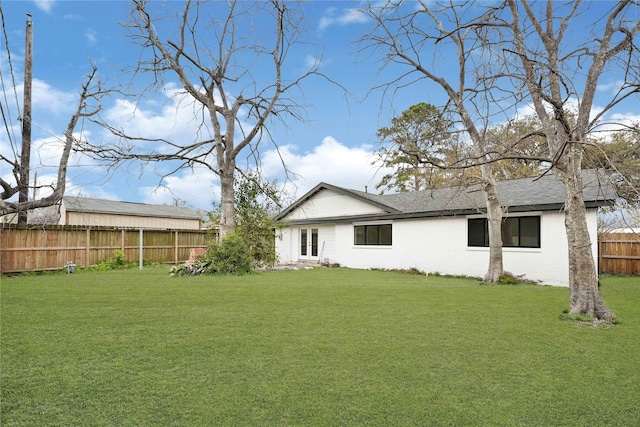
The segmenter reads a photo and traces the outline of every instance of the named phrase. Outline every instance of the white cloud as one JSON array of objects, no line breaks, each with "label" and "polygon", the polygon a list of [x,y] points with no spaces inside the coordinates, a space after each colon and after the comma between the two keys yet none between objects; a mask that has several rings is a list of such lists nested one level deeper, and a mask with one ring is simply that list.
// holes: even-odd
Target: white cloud
[{"label": "white cloud", "polygon": [[[39,125],[41,121],[40,118],[45,117],[55,116],[72,112],[77,107],[78,97],[77,91],[71,92],[62,91],[54,88],[44,81],[39,79],[34,78],[32,81],[32,119],[35,126]],[[17,97],[21,102],[24,97],[24,84],[19,84],[15,86]],[[18,115],[15,111],[15,103],[10,103],[10,107],[14,109],[12,114]],[[20,102],[20,109],[24,106]],[[23,79],[20,75],[17,79]]]},{"label": "white cloud", "polygon": [[[372,151],[370,146],[348,147],[329,136],[322,140],[321,144],[306,153],[297,153],[294,146],[281,147],[281,153],[287,166],[295,175],[293,182],[287,183],[287,192],[293,196],[294,192],[299,196],[321,181],[341,186],[363,190],[367,186],[372,189],[383,172],[376,173],[377,167],[371,165]],[[126,101],[119,101],[117,105],[105,115],[108,122],[123,127],[134,134],[184,141],[194,140],[194,124],[195,120],[192,106],[179,107],[179,101],[173,100],[158,111],[140,108]],[[195,207],[210,211],[212,201],[219,201],[219,184],[217,176],[205,168],[196,167],[194,172],[187,170],[181,171],[163,179],[162,186],[148,185],[139,188],[139,196],[145,203],[170,204],[176,199],[184,200]],[[262,169],[269,179],[277,178],[282,183],[284,171],[277,152],[271,149],[262,156]],[[154,164],[166,173],[171,166],[167,164]]]},{"label": "white cloud", "polygon": [[88,44],[92,46],[96,44],[97,40],[97,34],[94,30],[90,29],[87,29],[85,32],[85,36],[87,40]]},{"label": "white cloud", "polygon": [[[70,112],[76,108],[78,101],[78,94],[74,92],[66,92],[58,90],[52,87],[47,83],[38,79],[34,79],[32,83],[32,101],[34,112],[33,119],[36,124],[38,120],[36,109],[41,109],[46,110],[48,114],[58,114]],[[17,87],[21,97],[23,92],[23,85]]]},{"label": "white cloud", "polygon": [[608,138],[618,131],[628,129],[629,126],[634,126],[640,123],[640,115],[636,112],[621,112],[617,113],[614,113],[600,120],[601,124],[596,129],[598,137],[604,138]]},{"label": "white cloud", "polygon": [[[166,85],[165,90],[165,99],[144,104],[136,104],[127,100],[117,100],[113,107],[104,112],[103,117],[107,123],[131,136],[149,139],[160,139],[186,145],[211,138],[210,120],[202,114],[202,107],[185,94],[183,89],[173,85]],[[145,184],[138,189],[138,196],[143,202],[157,204],[172,204],[176,198],[200,209],[211,210],[213,201],[219,201],[219,185],[217,176],[207,168],[196,165],[193,172],[189,170],[183,170],[161,179],[162,174],[170,173],[177,164],[173,162],[159,162],[148,165],[141,165]],[[178,149],[162,142],[137,140],[128,142],[135,148],[131,151],[142,153],[175,153]],[[237,116],[241,120],[246,117],[245,111],[241,110]],[[105,134],[102,139],[113,141],[113,136]],[[246,128],[251,125],[243,122],[236,125]],[[207,161],[214,162],[213,154],[207,156]],[[202,150],[211,148],[208,144]],[[236,131],[239,138],[242,132]]]},{"label": "white cloud", "polygon": [[618,91],[624,84],[624,80],[618,80],[607,83],[599,83],[596,88],[598,92],[604,92],[608,94],[614,93]]},{"label": "white cloud", "polygon": [[77,21],[84,21],[83,17],[79,15],[73,14],[64,14],[63,17],[64,20]]},{"label": "white cloud", "polygon": [[286,184],[286,193],[292,196],[299,197],[319,183],[324,182],[343,187],[364,191],[366,186],[373,192],[375,185],[387,170],[381,170],[376,166],[371,165],[373,153],[371,147],[367,145],[355,147],[348,147],[330,136],[323,139],[321,144],[315,147],[312,151],[302,154],[297,154],[294,146],[281,147],[280,155],[274,150],[267,152],[263,158],[263,170],[269,173],[269,179],[278,178],[281,182],[282,170],[281,155],[286,165],[295,175],[291,177],[292,182]]},{"label": "white cloud", "polygon": [[[284,183],[283,176],[284,172],[280,156],[284,159],[288,169],[294,173],[284,187],[286,194],[291,197],[299,197],[321,182],[364,191],[366,185],[373,193],[375,185],[387,170],[381,170],[376,166],[371,165],[372,151],[370,146],[348,147],[330,136],[323,139],[321,144],[313,148],[313,150],[302,154],[296,153],[296,147],[290,146],[280,147],[280,155],[274,150],[267,151],[262,157],[262,169],[267,179],[278,179],[279,183]],[[183,200],[198,209],[211,210],[213,201],[219,202],[220,190],[218,178],[204,167],[196,167],[193,171],[185,170],[164,178],[161,186],[144,186],[139,188],[140,199],[145,203],[160,204],[172,204],[175,199]]]},{"label": "white cloud", "polygon": [[305,60],[305,66],[308,70],[309,69],[322,66],[327,65],[327,61],[323,60],[321,57],[317,56],[310,55],[306,55]]},{"label": "white cloud", "polygon": [[192,207],[208,211],[212,209],[212,202],[219,202],[220,191],[217,177],[210,171],[203,167],[197,167],[192,170],[185,170],[167,177],[163,181],[163,186],[144,186],[139,188],[139,195],[143,202],[153,204],[163,204],[172,205],[175,199],[185,201]]},{"label": "white cloud", "polygon": [[[287,166],[295,175],[287,186],[288,194],[299,196],[320,182],[324,181],[336,185],[363,190],[367,185],[372,191],[384,172],[372,165],[372,147],[365,145],[350,148],[329,135],[322,140],[320,145],[305,153],[299,153],[294,145],[281,147],[281,153]],[[196,129],[202,117],[194,113],[195,106],[186,99],[180,103],[180,96],[171,96],[180,92],[176,90],[167,94],[169,101],[158,108],[158,104],[142,106],[122,100],[103,115],[107,122],[118,128],[122,127],[133,135],[140,135],[149,138],[162,138],[178,142],[190,142],[196,140]],[[145,203],[170,204],[176,199],[183,200],[197,208],[210,210],[212,201],[218,202],[220,193],[218,178],[206,168],[196,167],[194,173],[189,170],[180,171],[163,179],[160,188],[156,185],[162,173],[170,173],[171,163],[156,163],[151,166],[157,168],[156,181],[149,184],[149,176],[146,172],[143,186],[139,188],[139,196]],[[282,184],[284,172],[278,154],[274,149],[264,153],[262,157],[262,169],[268,179],[277,178]],[[152,148],[157,151],[162,149],[158,143],[143,143],[135,142],[139,148]]]},{"label": "white cloud", "polygon": [[334,23],[335,19],[334,15],[335,15],[336,10],[334,7],[330,7],[325,10],[324,14],[325,15],[320,18],[319,26],[319,30],[323,30],[330,26]]},{"label": "white cloud", "polygon": [[46,13],[49,13],[52,9],[54,5],[56,2],[56,0],[34,0],[36,7]]},{"label": "white cloud", "polygon": [[[88,187],[76,184],[73,179],[66,178],[64,196],[71,196],[113,200],[119,200],[118,195],[105,191],[103,188],[94,186]],[[30,183],[32,186],[36,186],[36,198],[38,199],[52,195],[53,189],[57,184],[57,171],[52,173],[42,173],[32,176]]]},{"label": "white cloud", "polygon": [[611,115],[611,119],[624,124],[629,125],[640,123],[640,114],[637,112],[626,112],[624,113],[616,113]]},{"label": "white cloud", "polygon": [[[36,193],[36,197],[37,199],[49,196],[52,194],[53,190],[57,183],[57,174],[53,173],[49,173],[45,174],[37,174],[37,181],[35,176],[32,177],[30,183],[33,186],[37,186]],[[68,179],[64,187],[67,188],[72,184]]]},{"label": "white cloud", "polygon": [[[112,107],[104,111],[102,115],[106,122],[115,128],[124,130],[128,136],[151,139],[162,139],[186,145],[199,140],[205,140],[211,138],[210,122],[207,114],[203,114],[203,107],[199,104],[181,88],[177,88],[175,84],[166,84],[164,91],[164,100],[151,101],[145,104],[122,99],[116,101]],[[137,141],[138,148],[153,147],[154,151],[161,152],[159,142],[149,142]],[[238,118],[242,119],[246,114],[245,110],[241,109],[238,114]],[[165,152],[170,148],[165,146]],[[228,102],[233,102],[232,97]]]},{"label": "white cloud", "polygon": [[[47,169],[48,168],[57,171],[60,160],[66,143],[66,139],[64,135],[53,135],[43,138],[39,138],[32,141],[31,150],[31,169],[35,171],[35,168]],[[94,167],[98,164],[93,160],[79,153],[72,151],[68,163],[69,167],[76,167],[81,164],[85,167]],[[73,136],[77,140],[85,140],[91,137],[91,133],[85,129],[81,132],[74,132]]]},{"label": "white cloud", "polygon": [[53,135],[52,137],[39,139],[32,142],[31,151],[31,158],[32,170],[34,167],[41,168],[49,168],[57,170],[64,147],[65,142],[62,136],[58,137]]},{"label": "white cloud", "polygon": [[[105,197],[106,193],[100,186],[109,180],[109,170],[100,166],[93,160],[72,151],[68,165],[65,195],[74,195],[81,194],[86,197],[109,198],[116,199],[115,195]],[[31,179],[32,183],[37,179],[39,185],[54,185],[57,181],[57,176],[60,160],[65,144],[64,135],[36,139],[32,142],[31,157]],[[40,191],[45,195],[51,191],[44,189]],[[75,132],[74,136],[79,140],[80,134]],[[83,184],[76,184],[76,179],[80,182]],[[89,134],[85,131],[84,138]]]},{"label": "white cloud", "polygon": [[320,31],[325,30],[325,29],[333,24],[333,20],[332,18],[327,16],[323,16],[322,18],[321,16],[319,23],[318,28]]},{"label": "white cloud", "polygon": [[[186,101],[181,103],[179,98],[173,98],[169,103],[153,110],[151,104],[143,107],[133,102],[125,100],[117,100],[113,107],[104,112],[103,117],[105,121],[115,128],[123,130],[128,135],[136,138],[155,139],[162,139],[179,143],[189,144],[196,141],[198,137],[198,121],[199,115],[194,104],[189,105]],[[155,141],[140,141],[131,141],[130,144],[136,146],[138,152],[146,152],[167,153],[175,151],[174,147]],[[102,138],[113,141],[113,136],[108,133]],[[201,139],[207,139],[211,136],[205,135]]]},{"label": "white cloud", "polygon": [[335,8],[331,7],[326,9],[324,14],[320,19],[318,29],[322,31],[331,26],[337,25],[340,26],[344,26],[352,24],[358,24],[365,23],[369,20],[366,15],[362,10],[355,8],[350,8],[339,11]]},{"label": "white cloud", "polygon": [[354,23],[366,23],[368,19],[366,15],[364,14],[362,10],[358,9],[350,8],[352,9],[346,9],[343,14],[337,21],[342,25],[346,25]]}]

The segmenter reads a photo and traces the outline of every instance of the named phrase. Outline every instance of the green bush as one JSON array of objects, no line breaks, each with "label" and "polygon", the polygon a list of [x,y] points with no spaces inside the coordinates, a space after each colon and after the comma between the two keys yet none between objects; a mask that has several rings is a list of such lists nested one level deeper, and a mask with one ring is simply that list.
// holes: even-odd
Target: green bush
[{"label": "green bush", "polygon": [[127,260],[126,256],[123,251],[119,250],[115,250],[113,256],[104,260],[98,264],[98,268],[103,269],[114,269],[123,268],[127,266]]},{"label": "green bush", "polygon": [[[494,284],[501,285],[510,285],[533,284],[539,284],[535,280],[526,279],[524,274],[522,275],[516,275],[507,271],[505,271],[499,275],[498,281]],[[484,285],[489,285],[493,283],[484,282],[482,278],[477,279]]]},{"label": "green bush", "polygon": [[514,274],[507,272],[502,272],[504,273],[500,275],[497,283],[499,284],[508,285],[517,285],[522,283],[521,277],[515,276]]},{"label": "green bush", "polygon": [[238,275],[252,272],[253,258],[243,239],[239,234],[231,233],[226,236],[220,244],[214,243],[207,253],[209,258],[212,262],[212,266],[214,271],[219,274],[234,274]]},{"label": "green bush", "polygon": [[203,258],[192,264],[173,267],[170,272],[171,275],[186,276],[209,274],[242,275],[251,273],[253,270],[253,258],[243,239],[239,234],[231,233],[226,236],[220,244],[213,242]]},{"label": "green bush", "polygon": [[269,225],[265,225],[262,229],[248,228],[245,226],[238,227],[238,233],[242,238],[247,248],[252,259],[253,264],[259,267],[270,267],[277,263],[277,255],[275,249],[275,235]]}]

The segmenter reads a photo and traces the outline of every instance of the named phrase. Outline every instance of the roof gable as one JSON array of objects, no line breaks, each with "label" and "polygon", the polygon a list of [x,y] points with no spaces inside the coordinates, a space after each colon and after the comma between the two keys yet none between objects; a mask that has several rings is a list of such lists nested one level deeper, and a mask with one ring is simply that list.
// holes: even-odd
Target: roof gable
[{"label": "roof gable", "polygon": [[276,217],[276,221],[287,220],[302,220],[312,218],[320,218],[365,215],[400,213],[398,210],[379,201],[367,197],[362,193],[324,183],[320,183],[315,187],[287,208]]}]

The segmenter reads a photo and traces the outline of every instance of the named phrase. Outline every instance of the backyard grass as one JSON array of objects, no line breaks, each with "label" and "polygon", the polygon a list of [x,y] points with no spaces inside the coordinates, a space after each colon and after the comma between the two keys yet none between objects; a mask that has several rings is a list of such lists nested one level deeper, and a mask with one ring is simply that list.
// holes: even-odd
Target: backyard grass
[{"label": "backyard grass", "polygon": [[170,277],[165,267],[55,275],[21,276],[1,279],[1,426],[315,426],[507,425],[630,426],[640,424],[640,278],[603,277],[601,293],[621,321],[618,326],[593,328],[558,319],[568,304],[568,289],[528,285],[479,285],[476,280],[432,277],[387,272],[318,268],[311,270],[272,272],[242,277]]}]

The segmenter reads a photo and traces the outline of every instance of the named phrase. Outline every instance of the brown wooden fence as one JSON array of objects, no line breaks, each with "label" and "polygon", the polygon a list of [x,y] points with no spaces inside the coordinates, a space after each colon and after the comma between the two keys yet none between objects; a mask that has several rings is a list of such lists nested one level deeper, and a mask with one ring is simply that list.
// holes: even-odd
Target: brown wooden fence
[{"label": "brown wooden fence", "polygon": [[598,240],[599,262],[599,272],[604,273],[633,275],[640,275],[640,235],[632,233],[610,233],[606,234],[600,234]]},{"label": "brown wooden fence", "polygon": [[129,262],[138,262],[140,257],[140,241],[142,236],[142,251],[143,259],[150,262],[165,263],[180,263],[189,259],[191,249],[205,248],[209,237],[208,230],[144,230],[120,229],[93,227],[56,226],[20,227],[13,225],[2,225],[0,229],[0,273],[63,269],[69,260],[79,267],[93,266],[114,255],[115,250],[122,250]]}]

